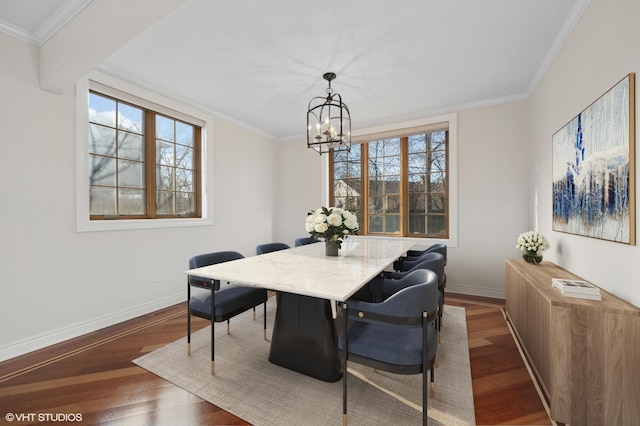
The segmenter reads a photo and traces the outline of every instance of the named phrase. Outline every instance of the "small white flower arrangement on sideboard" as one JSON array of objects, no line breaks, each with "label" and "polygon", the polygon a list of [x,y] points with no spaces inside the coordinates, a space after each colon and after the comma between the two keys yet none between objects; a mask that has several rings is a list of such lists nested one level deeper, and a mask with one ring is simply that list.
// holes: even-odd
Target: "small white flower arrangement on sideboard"
[{"label": "small white flower arrangement on sideboard", "polygon": [[543,252],[550,248],[547,240],[543,235],[536,231],[529,231],[518,235],[516,248],[521,249],[525,261],[536,264],[541,262],[543,257]]}]

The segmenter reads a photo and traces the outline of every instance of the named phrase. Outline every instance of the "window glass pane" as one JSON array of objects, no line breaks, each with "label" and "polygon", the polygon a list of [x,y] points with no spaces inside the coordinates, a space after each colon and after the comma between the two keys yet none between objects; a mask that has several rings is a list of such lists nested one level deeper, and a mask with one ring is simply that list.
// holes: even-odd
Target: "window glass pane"
[{"label": "window glass pane", "polygon": [[141,161],[144,159],[144,155],[143,136],[127,132],[121,131],[118,134],[118,157]]},{"label": "window glass pane", "polygon": [[379,233],[383,232],[384,228],[383,226],[384,220],[382,215],[374,215],[370,214],[369,217],[369,231],[372,233]]},{"label": "window glass pane", "polygon": [[444,215],[431,216],[431,214],[428,218],[428,235],[433,237],[442,236],[447,236],[446,225],[446,219]]},{"label": "window glass pane", "polygon": [[424,153],[426,150],[426,134],[420,134],[418,135],[413,135],[408,138],[408,154],[417,153]]},{"label": "window glass pane", "polygon": [[175,161],[174,149],[175,145],[173,143],[163,142],[159,140],[156,143],[156,164],[161,165],[175,166]]},{"label": "window glass pane", "polygon": [[423,174],[426,167],[426,156],[423,152],[418,154],[408,154],[408,173],[415,174]]},{"label": "window glass pane", "polygon": [[180,122],[176,122],[176,143],[187,146],[194,147],[194,130],[193,126]]},{"label": "window glass pane", "polygon": [[410,174],[408,177],[408,194],[414,194],[418,193],[419,194],[424,193],[426,188],[425,183],[425,178],[424,174]]},{"label": "window glass pane", "polygon": [[174,193],[166,191],[158,191],[156,194],[156,207],[158,215],[174,215]]},{"label": "window glass pane", "polygon": [[348,174],[351,176],[360,177],[361,175],[361,168],[360,159],[356,159],[358,160],[349,161],[348,164]]},{"label": "window glass pane", "polygon": [[384,209],[385,209],[385,213],[399,213],[400,211],[400,196],[398,195],[394,195],[392,196],[386,196],[384,200],[385,204]]},{"label": "window glass pane", "polygon": [[385,157],[369,157],[369,165],[368,163],[369,171],[369,176],[377,178],[384,176],[385,162]]},{"label": "window glass pane", "polygon": [[195,198],[193,193],[176,193],[176,214],[183,215],[187,215],[195,213]]},{"label": "window glass pane", "polygon": [[116,186],[116,160],[112,158],[92,155],[90,157],[90,165],[91,169],[90,176],[90,181],[91,185],[103,185]]},{"label": "window glass pane", "polygon": [[144,173],[143,163],[125,160],[118,160],[118,186],[122,187],[139,188],[143,189]]},{"label": "window glass pane", "polygon": [[446,198],[445,194],[431,193],[428,198],[428,213],[444,213],[446,209]]},{"label": "window glass pane", "polygon": [[400,229],[400,215],[369,215],[369,231],[372,233],[398,233]]},{"label": "window glass pane", "polygon": [[383,145],[383,155],[386,156],[399,156],[400,154],[400,138],[393,138],[395,139],[390,139],[382,141]]},{"label": "window glass pane", "polygon": [[144,207],[145,203],[143,190],[139,190],[126,188],[120,188],[118,191],[118,213],[124,215],[143,215],[145,211]]},{"label": "window glass pane", "polygon": [[394,214],[392,215],[386,215],[385,218],[385,227],[384,232],[387,233],[399,233],[400,231],[400,215]]},{"label": "window glass pane", "polygon": [[94,93],[89,93],[89,122],[96,123],[111,127],[115,127],[116,117],[116,101],[99,95]]},{"label": "window glass pane", "polygon": [[446,168],[446,152],[444,151],[436,151],[438,152],[433,152],[431,153],[431,157],[432,167],[438,170],[445,170]]},{"label": "window glass pane", "polygon": [[118,128],[139,134],[143,133],[144,126],[143,119],[143,110],[123,103],[118,103]]},{"label": "window glass pane", "polygon": [[371,196],[370,194],[369,199],[369,214],[377,214],[384,213],[384,196]]},{"label": "window glass pane", "polygon": [[116,156],[116,130],[114,129],[94,124],[89,124],[89,152],[91,153],[112,156]]},{"label": "window glass pane", "polygon": [[400,155],[396,156],[390,157],[385,157],[383,169],[384,174],[388,176],[393,175],[397,175],[399,180],[400,171],[401,173],[400,166]]},{"label": "window glass pane", "polygon": [[439,131],[441,132],[436,132],[428,134],[428,139],[431,151],[441,151],[439,150],[446,151],[446,131]]},{"label": "window glass pane", "polygon": [[107,215],[116,213],[116,189],[107,187],[90,187],[90,214],[97,215]]},{"label": "window glass pane", "polygon": [[371,179],[369,181],[369,197],[373,197],[384,193],[384,182],[379,181]]},{"label": "window glass pane", "polygon": [[160,167],[156,167],[156,186],[158,190],[174,190],[174,177],[173,172],[175,168],[169,167],[158,166]]},{"label": "window glass pane", "polygon": [[158,115],[156,117],[156,138],[171,142],[174,142],[174,126],[175,120],[174,120]]},{"label": "window glass pane", "polygon": [[425,215],[409,215],[409,234],[425,234]]},{"label": "window glass pane", "polygon": [[400,191],[400,176],[386,176],[385,181],[382,181],[383,191],[386,194],[398,194]]},{"label": "window glass pane", "polygon": [[180,145],[176,145],[176,167],[179,167],[189,169],[193,169],[193,153],[194,155],[193,149]]},{"label": "window glass pane", "polygon": [[425,208],[425,194],[410,194],[409,197],[408,204],[409,214],[421,213],[425,213],[426,209]]},{"label": "window glass pane", "polygon": [[440,172],[441,171],[437,171],[430,173],[430,182],[433,183],[444,183],[446,179],[446,174],[444,171]]},{"label": "window glass pane", "polygon": [[181,169],[176,169],[176,190],[179,191],[189,192],[193,192],[194,188],[193,187],[193,171],[189,170]]}]

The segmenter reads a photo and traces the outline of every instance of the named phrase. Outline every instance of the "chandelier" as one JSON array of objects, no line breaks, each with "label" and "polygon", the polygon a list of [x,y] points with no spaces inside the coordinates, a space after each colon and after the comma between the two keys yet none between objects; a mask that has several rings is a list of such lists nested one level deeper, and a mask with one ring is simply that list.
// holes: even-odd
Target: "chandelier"
[{"label": "chandelier", "polygon": [[327,153],[331,150],[350,150],[351,142],[351,124],[350,113],[347,105],[342,102],[342,98],[338,93],[334,93],[330,82],[336,78],[336,74],[331,72],[323,74],[323,78],[328,81],[327,97],[316,97],[312,98],[308,105],[307,120],[307,142],[308,148],[312,148],[320,154]]}]

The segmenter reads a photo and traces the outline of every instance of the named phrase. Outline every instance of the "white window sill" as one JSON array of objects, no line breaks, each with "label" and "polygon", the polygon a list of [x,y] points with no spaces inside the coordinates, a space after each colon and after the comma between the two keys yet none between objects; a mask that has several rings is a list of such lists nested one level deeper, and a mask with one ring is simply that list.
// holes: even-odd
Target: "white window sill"
[{"label": "white window sill", "polygon": [[92,232],[107,231],[126,230],[145,229],[168,228],[184,227],[205,226],[213,225],[211,221],[203,218],[188,218],[186,219],[149,219],[127,220],[105,220],[83,221],[78,221],[77,226],[77,232]]}]

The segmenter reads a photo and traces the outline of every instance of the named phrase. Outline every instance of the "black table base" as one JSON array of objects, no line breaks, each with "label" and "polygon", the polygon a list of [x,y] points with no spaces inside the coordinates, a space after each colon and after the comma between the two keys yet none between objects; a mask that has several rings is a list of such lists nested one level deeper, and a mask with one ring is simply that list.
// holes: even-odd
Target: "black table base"
[{"label": "black table base", "polygon": [[312,297],[280,292],[277,295],[278,302],[270,350],[269,361],[275,364],[326,382],[336,382],[342,378],[341,364],[337,349],[337,335],[329,301]]}]

